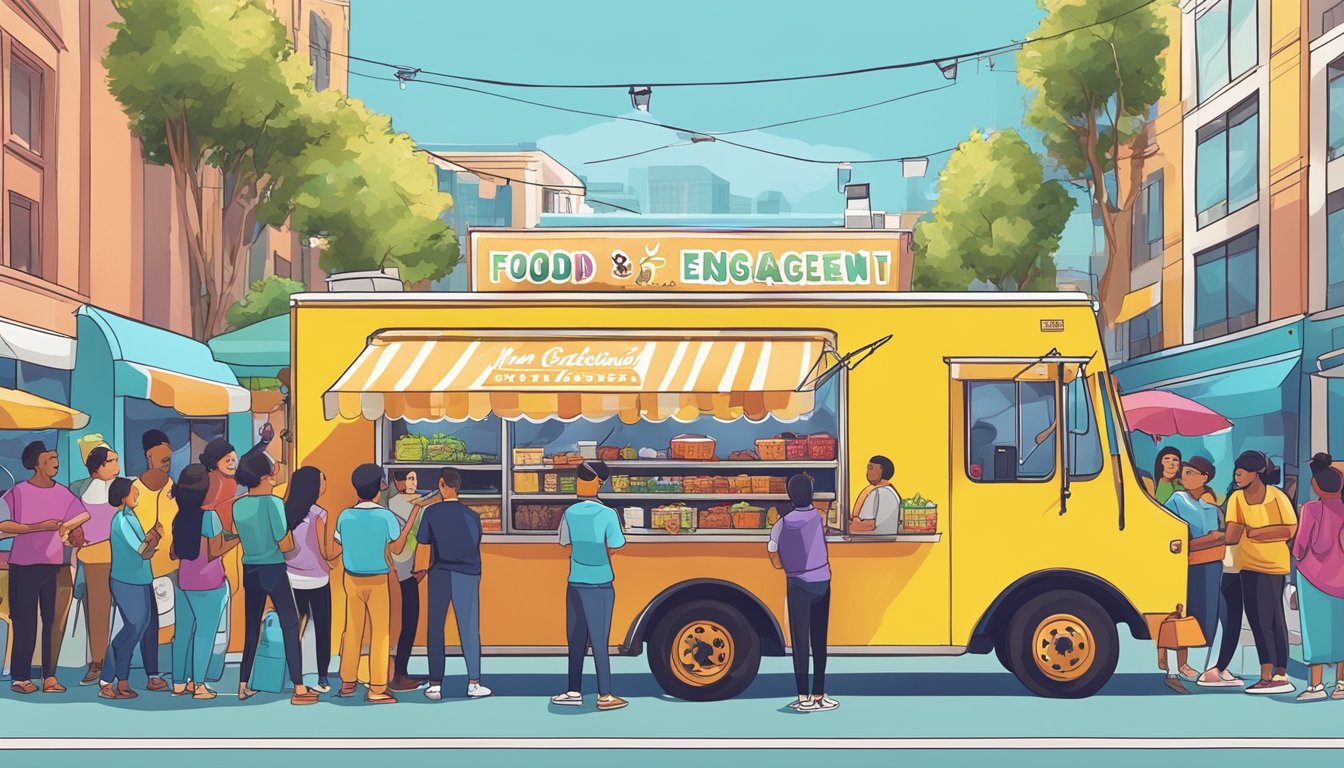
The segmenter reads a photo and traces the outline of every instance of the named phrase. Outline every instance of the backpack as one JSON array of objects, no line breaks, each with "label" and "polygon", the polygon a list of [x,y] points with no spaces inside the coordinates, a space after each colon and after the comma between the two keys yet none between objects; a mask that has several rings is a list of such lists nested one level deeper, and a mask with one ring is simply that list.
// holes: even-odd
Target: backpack
[{"label": "backpack", "polygon": [[275,693],[280,693],[285,689],[287,672],[283,633],[278,615],[274,610],[268,610],[264,616],[262,622],[261,635],[249,683],[252,690]]}]

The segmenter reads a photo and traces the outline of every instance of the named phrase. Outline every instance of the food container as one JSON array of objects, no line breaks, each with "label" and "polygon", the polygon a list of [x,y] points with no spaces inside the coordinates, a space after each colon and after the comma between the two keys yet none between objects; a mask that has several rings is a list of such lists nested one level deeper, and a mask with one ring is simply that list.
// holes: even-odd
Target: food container
[{"label": "food container", "polygon": [[761,529],[763,520],[763,511],[757,510],[744,511],[736,510],[732,512],[732,527],[735,529]]},{"label": "food container", "polygon": [[729,478],[732,487],[731,492],[735,494],[750,494],[752,490],[751,476],[744,474]]},{"label": "food container", "polygon": [[624,461],[630,461],[637,460],[639,457],[638,453],[635,448],[627,445],[626,447],[620,448],[618,452],[618,459]]},{"label": "food container", "polygon": [[467,455],[467,449],[464,441],[459,438],[440,433],[436,433],[429,438],[426,447],[426,457],[428,461],[442,463],[465,463]]},{"label": "food container", "polygon": [[559,480],[559,492],[562,494],[571,494],[576,493],[576,477],[573,475],[560,475]]},{"label": "food container", "polygon": [[474,511],[483,521],[490,519],[501,519],[501,506],[497,503],[471,503],[467,506]]},{"label": "food container", "polygon": [[669,451],[666,449],[660,449],[655,452],[654,458],[658,460],[667,460],[669,457]]},{"label": "food container", "polygon": [[768,492],[771,495],[787,495],[787,478],[781,477],[769,477]]},{"label": "food container", "polygon": [[641,460],[651,460],[659,458],[658,451],[652,448],[644,447],[637,450],[637,458]]},{"label": "food container", "polygon": [[772,478],[768,476],[751,476],[751,493],[756,494],[767,495],[771,493],[771,482]]},{"label": "food container", "polygon": [[578,453],[582,459],[591,460],[596,460],[598,457],[598,445],[596,441],[578,441],[577,444]]},{"label": "food container", "polygon": [[681,507],[681,526],[682,530],[692,531],[696,529],[698,524],[698,513],[696,509],[688,506]]},{"label": "food container", "polygon": [[559,492],[559,475],[554,472],[547,472],[542,477],[542,488],[544,493],[551,494],[555,494]]},{"label": "food container", "polygon": [[719,495],[726,495],[732,492],[731,480],[726,477],[715,477],[713,480],[713,488],[712,493]]},{"label": "food container", "polygon": [[627,475],[614,475],[611,477],[612,493],[623,494],[629,493],[631,489],[631,478]]},{"label": "food container", "polygon": [[712,438],[702,435],[680,435],[670,440],[670,456],[672,460],[687,461],[711,461],[715,455],[716,441]]},{"label": "food container", "polygon": [[837,442],[835,437],[826,433],[818,433],[807,436],[807,458],[814,461],[835,461],[837,454]]},{"label": "food container", "polygon": [[515,465],[524,466],[537,466],[543,464],[544,452],[543,448],[513,448],[513,461]]},{"label": "food container", "polygon": [[755,441],[757,452],[762,461],[782,461],[786,460],[786,441],[782,438],[769,438],[767,439],[759,439]]},{"label": "food container", "polygon": [[651,528],[658,530],[666,530],[670,532],[674,529],[679,531],[681,527],[682,516],[680,507],[672,505],[654,507],[651,516]]},{"label": "food container", "polygon": [[549,505],[528,505],[524,504],[517,507],[514,511],[514,528],[521,530],[557,530],[565,508],[561,506]]},{"label": "food container", "polygon": [[597,458],[602,461],[615,461],[621,459],[621,449],[614,446],[601,446],[597,451]]},{"label": "food container", "polygon": [[937,532],[937,506],[918,494],[912,499],[903,501],[901,505],[898,532],[910,534],[931,534]]},{"label": "food container", "polygon": [[748,451],[735,451],[730,454],[729,461],[756,461],[760,460],[760,456],[754,451],[746,450]]},{"label": "food container", "polygon": [[528,494],[540,492],[540,486],[539,473],[523,471],[521,472],[515,471],[513,474],[513,488],[515,492]]},{"label": "food container", "polygon": [[702,529],[728,529],[732,527],[733,518],[731,512],[725,507],[716,507],[708,510],[699,512],[698,517],[698,527]]},{"label": "food container", "polygon": [[481,528],[483,533],[502,533],[503,529],[502,524],[502,518],[497,517],[493,518],[483,518],[481,520]]},{"label": "food container", "polygon": [[423,436],[408,434],[397,439],[394,448],[394,459],[398,462],[417,462],[425,460],[427,441]]},{"label": "food container", "polygon": [[781,436],[785,442],[785,461],[803,461],[807,460],[808,454],[808,442],[807,438],[791,433],[787,433]]},{"label": "food container", "polygon": [[642,507],[626,507],[623,511],[623,516],[625,527],[641,529],[649,527],[649,522],[646,510]]}]

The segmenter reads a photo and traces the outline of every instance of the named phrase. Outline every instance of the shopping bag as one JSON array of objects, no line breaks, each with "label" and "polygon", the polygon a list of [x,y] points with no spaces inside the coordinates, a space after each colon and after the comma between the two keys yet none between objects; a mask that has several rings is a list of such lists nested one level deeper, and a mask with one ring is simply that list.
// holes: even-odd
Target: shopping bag
[{"label": "shopping bag", "polygon": [[275,693],[280,693],[285,689],[286,669],[286,662],[283,639],[283,633],[278,615],[273,610],[267,612],[263,618],[261,635],[249,683],[252,690]]},{"label": "shopping bag", "polygon": [[1207,641],[1199,624],[1195,618],[1183,615],[1183,606],[1178,604],[1175,611],[1162,622],[1158,635],[1158,646],[1165,649],[1174,649],[1196,647],[1201,647],[1207,645]]}]

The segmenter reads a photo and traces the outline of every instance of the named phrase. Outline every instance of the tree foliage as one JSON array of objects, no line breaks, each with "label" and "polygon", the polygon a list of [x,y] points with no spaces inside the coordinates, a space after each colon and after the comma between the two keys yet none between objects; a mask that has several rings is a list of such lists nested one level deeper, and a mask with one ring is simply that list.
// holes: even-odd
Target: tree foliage
[{"label": "tree foliage", "polygon": [[281,23],[263,0],[114,0],[122,19],[113,25],[116,35],[104,57],[111,93],[122,106],[149,162],[171,166],[178,209],[187,237],[188,253],[205,290],[194,315],[196,336],[206,339],[225,330],[229,305],[242,293],[249,247],[260,223],[283,224],[300,208],[292,224],[303,235],[324,235],[332,250],[323,255],[323,267],[376,268],[382,263],[406,266],[410,278],[443,275],[457,262],[455,238],[439,216],[451,201],[435,189],[432,167],[411,153],[409,138],[393,133],[388,119],[373,117],[361,104],[334,93],[314,91],[309,63],[294,51]]},{"label": "tree foliage", "polygon": [[289,300],[291,295],[305,290],[304,283],[275,275],[272,275],[252,283],[246,295],[229,309],[227,321],[235,329],[260,321],[286,314],[289,310]]},{"label": "tree foliage", "polygon": [[[1108,261],[1100,282],[1102,315],[1111,326],[1128,287],[1133,206],[1142,185],[1143,158],[1151,154],[1148,128],[1154,106],[1165,93],[1164,54],[1169,43],[1168,21],[1174,0],[1037,0],[1046,15],[1030,38],[1048,38],[1024,46],[1016,57],[1020,82],[1035,93],[1026,117],[1027,125],[1040,131],[1049,156],[1073,178],[1085,178],[1105,233]],[[1113,175],[1112,185],[1106,184],[1107,175]]]},{"label": "tree foliage", "polygon": [[1055,270],[1054,257],[1064,227],[1076,203],[1059,182],[1045,180],[1041,160],[1015,131],[1002,131],[987,138],[977,131],[957,147],[939,177],[939,195],[931,218],[918,224],[915,234],[916,266],[915,287],[920,290],[966,290],[974,278],[1006,290],[1054,290]]}]

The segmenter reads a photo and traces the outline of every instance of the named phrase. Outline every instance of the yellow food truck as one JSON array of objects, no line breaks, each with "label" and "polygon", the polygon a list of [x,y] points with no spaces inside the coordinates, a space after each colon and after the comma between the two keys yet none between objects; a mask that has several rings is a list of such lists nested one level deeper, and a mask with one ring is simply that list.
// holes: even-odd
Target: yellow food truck
[{"label": "yellow food truck", "polygon": [[[616,605],[610,645],[614,654],[647,655],[651,672],[667,694],[689,700],[718,700],[740,694],[754,679],[762,656],[788,652],[784,578],[767,557],[768,526],[789,507],[783,483],[795,473],[811,475],[826,520],[832,572],[831,653],[841,655],[955,655],[992,652],[1029,690],[1046,697],[1084,697],[1099,691],[1116,669],[1120,626],[1137,638],[1149,637],[1145,615],[1169,614],[1185,597],[1187,527],[1148,497],[1136,474],[1093,306],[1083,294],[921,294],[897,290],[908,269],[891,263],[888,284],[875,282],[879,252],[901,262],[901,244],[885,250],[846,231],[844,243],[797,232],[786,246],[757,239],[723,245],[724,233],[563,233],[473,232],[474,290],[467,293],[323,293],[292,298],[294,464],[316,465],[331,478],[323,507],[338,511],[355,500],[346,477],[361,462],[419,471],[430,488],[438,467],[455,466],[464,477],[463,499],[483,517],[481,637],[486,655],[564,654],[567,551],[556,543],[560,514],[574,499],[574,472],[583,458],[603,458],[614,474],[601,497],[621,515],[628,544],[614,555]],[[896,527],[859,532],[850,517],[873,456],[889,457],[902,504]],[[661,247],[665,277],[624,286],[612,250],[643,256]],[[686,274],[725,278],[724,285],[684,280]]]}]

